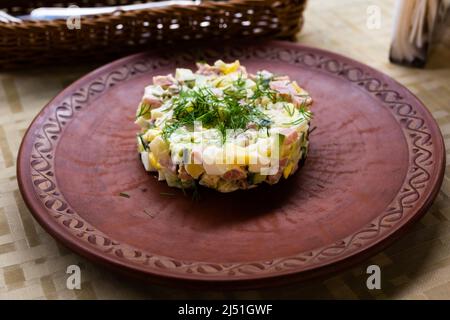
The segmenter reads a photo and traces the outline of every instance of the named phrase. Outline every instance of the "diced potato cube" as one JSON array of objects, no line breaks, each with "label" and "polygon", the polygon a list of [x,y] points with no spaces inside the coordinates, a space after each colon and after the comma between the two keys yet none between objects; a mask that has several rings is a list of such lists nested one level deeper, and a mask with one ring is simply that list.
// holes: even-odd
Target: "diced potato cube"
[{"label": "diced potato cube", "polygon": [[175,77],[177,80],[185,82],[186,81],[192,81],[196,79],[196,78],[192,70],[183,68],[177,68],[175,73]]},{"label": "diced potato cube", "polygon": [[144,139],[149,142],[150,142],[157,136],[161,134],[161,130],[157,129],[150,129],[141,137]]},{"label": "diced potato cube", "polygon": [[152,109],[151,112],[151,117],[152,119],[156,119],[161,117],[165,114],[159,109]]},{"label": "diced potato cube", "polygon": [[169,147],[168,145],[161,136],[156,136],[152,141],[149,146],[152,153],[153,154],[157,157],[162,157],[160,156],[169,152]]}]

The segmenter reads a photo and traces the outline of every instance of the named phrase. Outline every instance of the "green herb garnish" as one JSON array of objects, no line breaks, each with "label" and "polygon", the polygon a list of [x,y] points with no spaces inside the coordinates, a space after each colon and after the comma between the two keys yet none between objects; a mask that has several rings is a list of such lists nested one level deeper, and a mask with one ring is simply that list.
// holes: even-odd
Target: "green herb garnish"
[{"label": "green herb garnish", "polygon": [[146,118],[150,118],[151,112],[151,110],[150,105],[143,102],[140,105],[138,110],[136,114],[136,119],[137,119],[142,116],[142,117]]},{"label": "green herb garnish", "polygon": [[295,110],[294,108],[296,107],[293,107],[292,109],[288,106],[290,105],[284,104],[283,107],[289,115],[291,118],[294,114]]},{"label": "green herb garnish", "polygon": [[182,126],[192,127],[196,121],[200,121],[205,128],[217,128],[222,134],[225,139],[227,129],[237,130],[238,129],[245,129],[249,123],[254,123],[260,127],[270,127],[271,121],[263,112],[258,109],[256,100],[263,95],[269,95],[269,92],[264,93],[260,89],[257,95],[247,98],[247,91],[245,87],[245,79],[239,78],[228,87],[223,90],[223,96],[216,96],[214,92],[209,88],[204,87],[200,88],[182,90],[173,102],[173,118],[166,125],[163,130],[163,138],[168,139],[172,133]]},{"label": "green herb garnish", "polygon": [[167,196],[175,196],[175,194],[171,193],[161,192],[160,195]]},{"label": "green herb garnish", "polygon": [[257,75],[257,77],[255,81],[256,85],[252,99],[258,99],[263,97],[267,97],[273,102],[277,102],[278,98],[277,91],[274,90],[270,88],[270,84],[271,78],[264,78],[260,75]]},{"label": "green herb garnish", "polygon": [[301,115],[301,117],[297,119],[287,123],[284,123],[284,125],[297,125],[301,123],[305,120],[309,121],[311,120],[313,115],[312,112],[307,109],[306,106],[305,102],[303,102],[298,110]]},{"label": "green herb garnish", "polygon": [[119,196],[127,198],[130,198],[130,195],[126,193],[122,192],[121,193],[120,191]]}]

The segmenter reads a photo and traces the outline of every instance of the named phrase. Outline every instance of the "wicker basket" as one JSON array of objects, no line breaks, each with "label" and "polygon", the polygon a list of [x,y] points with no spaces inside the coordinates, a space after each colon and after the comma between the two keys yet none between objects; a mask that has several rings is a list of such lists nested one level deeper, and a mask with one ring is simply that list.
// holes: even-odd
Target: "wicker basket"
[{"label": "wicker basket", "polygon": [[[14,68],[32,64],[54,63],[68,61],[74,58],[86,60],[103,60],[152,47],[185,41],[198,41],[224,39],[267,38],[271,37],[276,38],[292,39],[300,30],[303,23],[303,11],[307,0],[232,0],[228,1],[205,1],[195,6],[177,6],[107,14],[81,18],[81,28],[69,30],[65,20],[43,21],[25,21],[21,23],[0,23],[0,69]],[[34,8],[42,6],[56,6],[63,7],[75,4],[81,7],[85,6],[120,5],[147,1],[106,0],[102,1],[88,0],[75,1],[51,0],[30,1],[26,0],[0,0],[0,9],[17,16],[27,14]]]}]

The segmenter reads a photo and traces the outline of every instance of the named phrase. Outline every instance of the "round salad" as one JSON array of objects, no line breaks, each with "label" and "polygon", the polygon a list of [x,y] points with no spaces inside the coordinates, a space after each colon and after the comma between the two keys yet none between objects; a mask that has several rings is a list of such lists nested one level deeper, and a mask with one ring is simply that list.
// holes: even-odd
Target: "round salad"
[{"label": "round salad", "polygon": [[303,164],[308,151],[308,139],[309,125],[312,114],[309,108],[312,102],[310,95],[294,81],[285,75],[278,75],[264,69],[253,74],[237,61],[228,64],[218,59],[213,65],[201,62],[197,63],[197,70],[177,68],[174,74],[162,75],[153,77],[153,83],[145,88],[145,92],[136,113],[136,123],[142,128],[137,135],[138,150],[145,170],[157,173],[159,180],[165,180],[169,186],[181,188],[194,188],[199,185],[215,189],[221,192],[230,192],[240,189],[250,189],[264,183],[275,184],[295,173],[299,166]]}]

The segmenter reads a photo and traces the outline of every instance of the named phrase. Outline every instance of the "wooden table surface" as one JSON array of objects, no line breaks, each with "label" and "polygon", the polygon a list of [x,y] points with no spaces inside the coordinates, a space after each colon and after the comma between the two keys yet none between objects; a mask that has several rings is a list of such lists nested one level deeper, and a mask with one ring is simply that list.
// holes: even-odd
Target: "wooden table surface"
[{"label": "wooden table surface", "polygon": [[[207,292],[147,285],[126,279],[90,262],[59,245],[33,219],[21,198],[16,179],[16,157],[23,134],[35,115],[54,95],[82,75],[95,67],[94,65],[41,68],[4,73],[0,71],[0,299],[58,299],[211,298],[298,298],[387,299],[450,299],[450,165],[447,166],[443,186],[432,208],[406,235],[383,252],[345,272],[326,278],[280,288],[234,292],[211,291]],[[310,0],[307,8],[305,26],[298,38],[301,43],[334,51],[364,62],[388,74],[406,86],[420,98],[431,111],[440,126],[445,139],[447,154],[447,165],[450,164],[450,33],[446,33],[441,43],[436,46],[426,69],[412,69],[389,64],[388,54],[392,24],[393,2],[389,0],[376,1],[348,0],[340,1]],[[366,286],[366,267],[375,263],[381,267],[381,290],[368,290]],[[66,268],[74,263],[81,267],[81,290],[69,290],[66,286]],[[381,27],[376,29],[367,28],[367,7],[374,3],[381,9]]]}]

